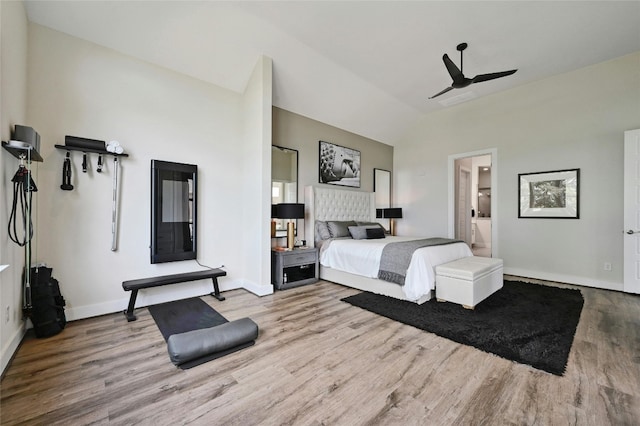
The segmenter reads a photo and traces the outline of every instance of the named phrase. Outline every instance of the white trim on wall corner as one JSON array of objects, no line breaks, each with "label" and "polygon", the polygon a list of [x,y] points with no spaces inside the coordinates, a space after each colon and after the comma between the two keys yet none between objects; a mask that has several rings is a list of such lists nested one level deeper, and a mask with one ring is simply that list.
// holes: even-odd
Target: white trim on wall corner
[{"label": "white trim on wall corner", "polygon": [[512,275],[518,277],[536,279],[561,283],[570,284],[609,290],[623,291],[623,282],[615,282],[592,279],[592,278],[544,272],[538,271],[534,271],[518,268],[513,268],[505,267],[503,271],[505,275]]},{"label": "white trim on wall corner", "polygon": [[264,296],[269,295],[274,293],[274,289],[272,284],[264,285],[257,284],[252,282],[243,281],[241,286],[238,288],[243,288],[248,291],[257,295],[258,296]]}]

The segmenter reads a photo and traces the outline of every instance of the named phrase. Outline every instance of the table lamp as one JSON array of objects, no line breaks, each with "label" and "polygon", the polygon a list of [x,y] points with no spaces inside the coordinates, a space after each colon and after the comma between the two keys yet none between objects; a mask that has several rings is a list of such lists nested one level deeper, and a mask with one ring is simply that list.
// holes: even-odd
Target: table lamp
[{"label": "table lamp", "polygon": [[390,219],[390,233],[393,237],[395,234],[395,220],[393,219],[402,218],[402,208],[384,208],[382,214],[383,212],[383,218],[387,218]]},{"label": "table lamp", "polygon": [[294,222],[290,219],[304,219],[304,204],[300,203],[281,203],[277,205],[277,218],[284,219],[289,219],[289,222],[287,224],[287,248],[291,250],[294,246],[295,239]]}]

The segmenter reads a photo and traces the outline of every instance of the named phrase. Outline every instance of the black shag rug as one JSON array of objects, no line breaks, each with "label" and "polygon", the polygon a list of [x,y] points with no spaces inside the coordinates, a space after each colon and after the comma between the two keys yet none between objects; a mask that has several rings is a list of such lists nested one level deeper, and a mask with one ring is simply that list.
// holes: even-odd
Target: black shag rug
[{"label": "black shag rug", "polygon": [[564,373],[574,336],[580,317],[584,301],[581,291],[520,282],[505,281],[503,288],[477,305],[474,310],[468,310],[457,304],[430,300],[421,305],[367,292],[344,298],[341,300],[386,317],[415,327],[462,344],[472,346],[481,350],[560,376]]}]

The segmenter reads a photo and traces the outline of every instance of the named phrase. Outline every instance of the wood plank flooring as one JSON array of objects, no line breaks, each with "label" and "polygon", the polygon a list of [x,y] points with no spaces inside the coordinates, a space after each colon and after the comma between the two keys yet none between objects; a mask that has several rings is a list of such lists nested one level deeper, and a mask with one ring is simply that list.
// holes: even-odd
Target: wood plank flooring
[{"label": "wood plank flooring", "polygon": [[201,425],[640,425],[640,297],[611,291],[581,288],[585,303],[565,374],[562,378],[494,356],[376,315],[338,300],[358,291],[323,281],[260,298],[241,289],[223,293],[227,301],[220,302],[206,295],[203,299],[230,320],[249,316],[261,327],[255,346],[185,371],[175,368],[169,360],[165,342],[146,308],[135,310],[139,320],[129,323],[121,313],[71,322],[61,334],[47,339],[26,338],[0,383],[0,424],[5,425],[32,424]]}]

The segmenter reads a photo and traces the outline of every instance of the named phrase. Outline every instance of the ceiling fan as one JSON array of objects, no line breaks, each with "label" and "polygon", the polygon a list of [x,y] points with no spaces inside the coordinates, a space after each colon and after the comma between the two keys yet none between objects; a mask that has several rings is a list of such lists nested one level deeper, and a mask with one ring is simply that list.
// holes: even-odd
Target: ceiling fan
[{"label": "ceiling fan", "polygon": [[466,87],[472,84],[499,78],[514,74],[518,70],[516,69],[507,71],[477,75],[472,78],[465,77],[462,70],[463,68],[463,51],[468,47],[467,43],[462,43],[457,46],[457,50],[460,51],[460,70],[446,54],[444,54],[443,59],[445,65],[453,81],[450,87],[448,87],[436,94],[428,98],[432,99],[445,93],[453,89],[457,89]]}]

